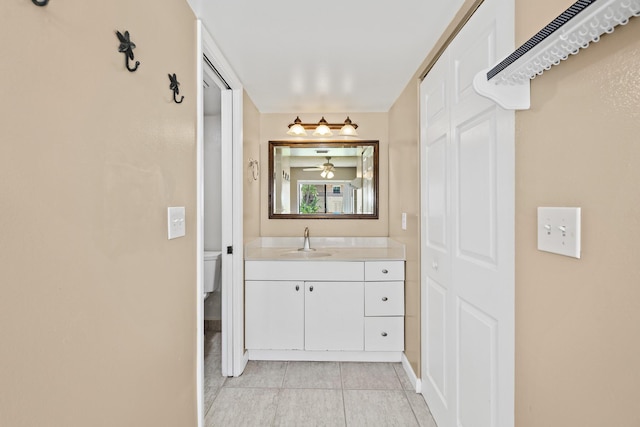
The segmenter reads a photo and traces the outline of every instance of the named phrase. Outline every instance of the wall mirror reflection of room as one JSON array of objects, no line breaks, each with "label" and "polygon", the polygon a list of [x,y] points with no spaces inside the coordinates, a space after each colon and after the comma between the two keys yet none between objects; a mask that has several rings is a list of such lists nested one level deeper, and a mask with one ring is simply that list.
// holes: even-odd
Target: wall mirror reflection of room
[{"label": "wall mirror reflection of room", "polygon": [[269,141],[269,218],[295,218],[378,219],[378,141],[338,141]]}]

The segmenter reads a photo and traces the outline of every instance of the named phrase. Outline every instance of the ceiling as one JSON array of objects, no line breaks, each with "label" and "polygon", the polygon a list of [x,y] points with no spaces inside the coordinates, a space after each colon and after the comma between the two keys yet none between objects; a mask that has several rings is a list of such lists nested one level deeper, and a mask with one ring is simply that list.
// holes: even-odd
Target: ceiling
[{"label": "ceiling", "polygon": [[188,0],[243,84],[247,93],[261,113],[387,112],[398,97],[464,1],[462,0],[406,0],[382,1],[360,0],[327,0],[320,2],[297,0]]}]

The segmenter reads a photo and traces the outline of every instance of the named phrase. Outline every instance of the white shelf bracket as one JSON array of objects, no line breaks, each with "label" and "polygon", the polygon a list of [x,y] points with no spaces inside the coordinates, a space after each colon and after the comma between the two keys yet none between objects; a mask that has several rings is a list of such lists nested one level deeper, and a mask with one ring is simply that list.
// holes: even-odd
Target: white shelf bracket
[{"label": "white shelf bracket", "polygon": [[505,109],[521,110],[530,108],[530,80],[589,46],[593,42],[599,42],[601,34],[613,32],[616,26],[628,24],[630,18],[640,16],[640,0],[579,0],[571,6],[511,54],[493,67],[480,72],[474,77],[473,86],[477,93],[492,100]]},{"label": "white shelf bracket", "polygon": [[492,68],[487,68],[476,74],[473,81],[473,87],[477,93],[492,100],[505,109],[512,110],[525,110],[530,108],[530,79],[517,84],[497,84],[487,79],[487,74]]}]

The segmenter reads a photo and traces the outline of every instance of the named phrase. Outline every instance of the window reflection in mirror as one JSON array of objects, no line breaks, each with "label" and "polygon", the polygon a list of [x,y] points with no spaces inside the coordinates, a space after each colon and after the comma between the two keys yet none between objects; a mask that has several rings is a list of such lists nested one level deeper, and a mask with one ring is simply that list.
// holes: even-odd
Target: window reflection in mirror
[{"label": "window reflection in mirror", "polygon": [[297,218],[378,219],[378,141],[338,141],[269,141],[269,218]]}]

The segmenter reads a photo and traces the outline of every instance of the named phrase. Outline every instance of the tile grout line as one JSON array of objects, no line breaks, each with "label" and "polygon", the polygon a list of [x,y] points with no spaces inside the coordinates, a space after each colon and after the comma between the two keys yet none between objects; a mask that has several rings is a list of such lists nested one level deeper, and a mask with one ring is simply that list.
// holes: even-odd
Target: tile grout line
[{"label": "tile grout line", "polygon": [[404,397],[407,402],[416,422],[418,426],[420,426],[420,422],[408,396],[407,391],[404,386],[397,369],[393,365],[392,367],[400,384],[401,389]]},{"label": "tile grout line", "polygon": [[275,426],[276,421],[280,403],[281,396],[283,392],[288,369],[290,361],[285,361],[285,367],[283,376],[279,387],[277,388],[278,392],[276,395],[276,402],[275,409],[272,421],[270,424],[273,427]]},{"label": "tile grout line", "polygon": [[342,369],[342,362],[338,362],[340,374],[341,389],[341,393],[343,406],[343,411],[344,423],[345,427],[347,426],[346,404],[344,393],[345,389],[344,390],[344,385]]},{"label": "tile grout line", "polygon": [[275,426],[275,424],[277,417],[280,401],[281,396],[283,389],[281,388],[278,389],[278,393],[276,395],[276,401],[275,410],[273,416],[273,418],[270,424],[273,427]]},{"label": "tile grout line", "polygon": [[409,407],[413,414],[417,424],[419,426],[421,425],[420,420],[419,420],[415,410],[408,397],[407,392],[408,394],[407,390],[403,390],[404,395],[406,400],[407,400]]}]

